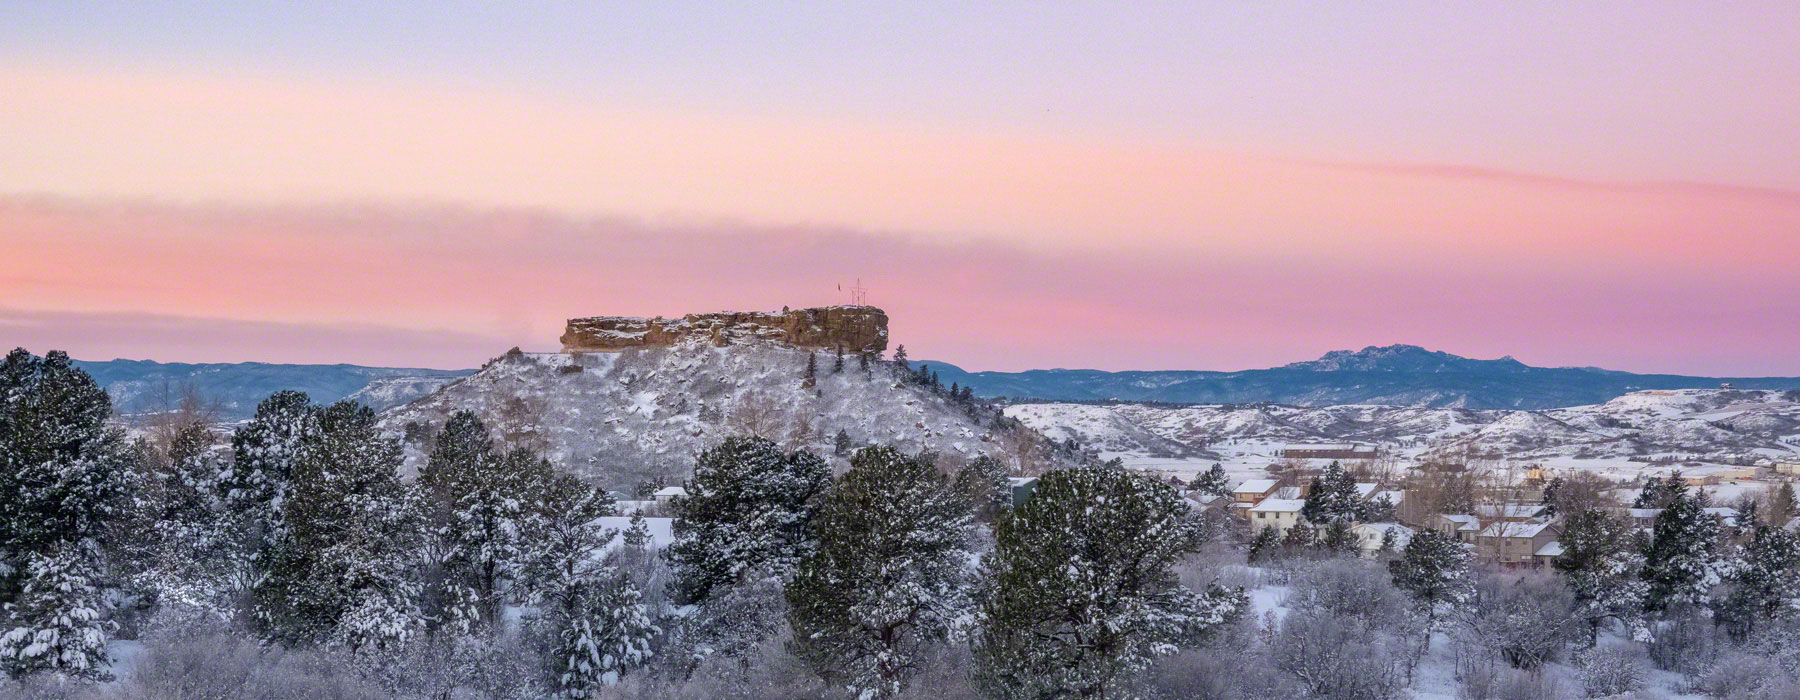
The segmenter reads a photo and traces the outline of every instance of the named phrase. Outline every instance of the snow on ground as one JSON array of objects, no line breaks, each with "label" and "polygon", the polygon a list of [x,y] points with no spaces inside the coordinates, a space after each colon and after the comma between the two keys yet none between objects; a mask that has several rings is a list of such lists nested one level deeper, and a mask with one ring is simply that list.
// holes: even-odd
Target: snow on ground
[{"label": "snow on ground", "polygon": [[1284,446],[1295,443],[1354,442],[1379,446],[1403,465],[1434,457],[1474,455],[1502,468],[1538,463],[1560,470],[1588,471],[1618,481],[1636,481],[1645,473],[1663,474],[1678,469],[1692,476],[1732,469],[1751,462],[1800,461],[1800,405],[1781,392],[1714,389],[1633,392],[1602,404],[1538,411],[1481,410],[1364,405],[1305,407],[1266,404],[1181,406],[1060,404],[1018,404],[1007,407],[1007,415],[1060,440],[1072,439],[1130,467],[1186,479],[1217,462],[1237,480],[1262,476]]},{"label": "snow on ground", "polygon": [[[664,517],[645,517],[644,520],[652,538],[652,546],[657,549],[661,549],[673,543],[672,524],[674,518]],[[627,516],[607,516],[596,520],[601,526],[619,531],[609,544],[609,549],[622,545],[623,534],[631,525],[632,518]]]}]

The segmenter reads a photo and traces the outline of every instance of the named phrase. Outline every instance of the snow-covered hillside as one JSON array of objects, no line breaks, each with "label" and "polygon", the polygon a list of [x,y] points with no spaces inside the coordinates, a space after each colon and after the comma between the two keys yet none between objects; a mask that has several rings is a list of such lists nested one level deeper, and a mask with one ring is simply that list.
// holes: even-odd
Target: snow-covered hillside
[{"label": "snow-covered hillside", "polygon": [[1053,437],[1075,440],[1113,456],[1147,459],[1178,457],[1184,448],[1192,453],[1260,443],[1271,448],[1291,442],[1359,442],[1384,445],[1392,452],[1421,455],[1443,452],[1512,459],[1614,459],[1664,457],[1679,459],[1800,459],[1800,406],[1791,392],[1718,389],[1638,391],[1601,404],[1539,411],[1481,410],[1364,405],[1306,407],[1266,404],[1169,407],[1148,405],[1020,404],[1007,407],[1007,414]]},{"label": "snow-covered hillside", "polygon": [[417,464],[437,427],[456,409],[473,409],[508,443],[536,448],[557,463],[610,488],[626,488],[653,477],[685,478],[698,451],[733,433],[753,433],[833,458],[837,432],[843,431],[853,445],[892,444],[909,451],[934,450],[951,464],[986,453],[1015,462],[1043,452],[1043,438],[983,406],[968,407],[924,386],[903,380],[890,364],[878,362],[867,374],[847,355],[843,372],[834,371],[833,353],[817,352],[817,384],[812,389],[802,387],[807,351],[772,342],[720,346],[686,341],[672,346],[586,354],[533,354],[511,353],[425,397],[383,414],[384,429],[406,437],[410,463]]}]

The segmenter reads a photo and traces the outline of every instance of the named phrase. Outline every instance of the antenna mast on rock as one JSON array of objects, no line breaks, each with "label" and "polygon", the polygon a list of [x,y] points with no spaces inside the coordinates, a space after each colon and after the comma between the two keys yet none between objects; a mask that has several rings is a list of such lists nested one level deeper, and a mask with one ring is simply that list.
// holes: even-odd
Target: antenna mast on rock
[{"label": "antenna mast on rock", "polygon": [[[848,289],[850,296],[851,305],[866,305],[868,289],[861,284],[860,278],[857,278],[855,283]],[[843,289],[841,285],[839,289]]]}]

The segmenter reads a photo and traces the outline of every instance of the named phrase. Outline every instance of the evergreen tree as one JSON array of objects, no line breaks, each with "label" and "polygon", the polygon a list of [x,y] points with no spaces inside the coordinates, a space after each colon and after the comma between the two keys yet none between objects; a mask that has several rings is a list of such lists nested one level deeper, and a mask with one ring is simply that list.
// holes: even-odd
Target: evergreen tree
[{"label": "evergreen tree", "polygon": [[806,363],[804,369],[802,387],[809,389],[816,387],[817,375],[817,371],[816,354],[808,350]]},{"label": "evergreen tree", "polygon": [[154,518],[148,525],[150,543],[134,578],[150,597],[168,610],[204,615],[228,621],[235,613],[235,599],[248,584],[247,572],[228,519],[222,481],[229,472],[214,450],[215,437],[205,425],[195,422],[179,429],[169,445],[168,461],[156,478]]},{"label": "evergreen tree", "polygon": [[1800,545],[1800,540],[1794,533],[1778,527],[1763,525],[1757,527],[1728,576],[1729,592],[1717,605],[1718,617],[1739,640],[1749,637],[1761,621],[1771,620],[1800,608]]},{"label": "evergreen tree", "polygon": [[1346,554],[1358,552],[1358,543],[1349,523],[1338,519],[1329,523],[1319,529],[1318,538],[1318,545],[1329,552],[1336,554]]},{"label": "evergreen tree", "polygon": [[903,344],[897,347],[893,355],[893,363],[904,372],[910,372],[911,370],[905,347]]},{"label": "evergreen tree", "polygon": [[1390,571],[1395,585],[1412,596],[1426,612],[1428,625],[1435,621],[1439,606],[1462,602],[1469,596],[1472,586],[1469,570],[1469,554],[1462,544],[1451,537],[1433,529],[1423,529],[1413,535],[1398,560],[1389,562]]},{"label": "evergreen tree", "polygon": [[641,592],[626,578],[605,564],[601,554],[617,533],[598,524],[598,518],[613,514],[616,505],[604,492],[569,475],[548,473],[547,464],[542,464],[531,510],[524,581],[530,592],[529,600],[541,610],[531,625],[545,645],[554,687],[565,697],[582,698],[609,680],[617,678],[650,658],[650,639],[657,633],[641,600]]},{"label": "evergreen tree", "polygon": [[1643,576],[1649,586],[1646,598],[1646,609],[1659,612],[1675,605],[1704,603],[1713,586],[1720,582],[1722,571],[1718,550],[1720,535],[1717,523],[1698,499],[1690,495],[1682,483],[1672,477],[1663,487],[1673,499],[1655,518],[1649,548],[1645,553]]},{"label": "evergreen tree", "polygon": [[1664,479],[1659,479],[1653,476],[1647,478],[1639,494],[1634,501],[1633,508],[1644,509],[1657,509],[1666,508],[1675,501],[1687,495],[1687,485],[1680,477],[1680,473],[1676,472]]},{"label": "evergreen tree", "polygon": [[1273,527],[1260,527],[1256,531],[1247,547],[1246,553],[1247,563],[1254,564],[1264,560],[1276,553],[1281,545],[1282,536],[1279,530]]},{"label": "evergreen tree", "polygon": [[1231,493],[1231,487],[1228,477],[1221,463],[1216,463],[1207,471],[1197,475],[1189,485],[1192,490],[1221,497],[1229,497]]},{"label": "evergreen tree", "polygon": [[639,550],[646,550],[652,545],[652,535],[644,518],[641,511],[634,511],[622,536],[624,546]]},{"label": "evergreen tree", "polygon": [[1540,503],[1543,507],[1543,517],[1553,519],[1561,515],[1558,511],[1558,501],[1559,495],[1567,482],[1563,476],[1555,476],[1546,483]]},{"label": "evergreen tree", "polygon": [[890,697],[898,693],[907,677],[917,672],[924,646],[947,636],[953,620],[965,612],[964,597],[971,518],[969,501],[952,487],[928,455],[908,456],[890,447],[865,447],[852,458],[850,470],[826,491],[812,527],[819,545],[802,560],[787,590],[795,651],[817,673],[867,697]]},{"label": "evergreen tree", "polygon": [[846,430],[840,429],[834,437],[833,443],[834,455],[847,458],[853,449],[853,443]]},{"label": "evergreen tree", "polygon": [[1565,523],[1559,539],[1564,552],[1552,561],[1553,568],[1562,574],[1575,599],[1577,615],[1588,624],[1590,645],[1597,643],[1599,627],[1609,618],[1629,623],[1636,622],[1649,588],[1640,575],[1644,561],[1634,542],[1630,523],[1593,508],[1576,513],[1565,514]]},{"label": "evergreen tree", "polygon": [[96,548],[109,520],[122,512],[125,502],[124,486],[133,467],[132,454],[119,431],[105,426],[112,409],[107,394],[63,352],[53,350],[41,359],[17,348],[0,363],[0,604],[12,603],[34,554],[48,556],[74,546]]},{"label": "evergreen tree", "polygon": [[1160,655],[1174,652],[1181,641],[1196,639],[1237,616],[1248,602],[1242,591],[1212,587],[1202,595],[1180,585],[1170,568],[1176,559],[1200,546],[1200,529],[1174,490],[1140,474],[1113,469],[1083,468],[1054,471],[1041,477],[1032,499],[998,519],[995,549],[984,558],[985,579],[974,641],[978,683],[994,698],[1088,697],[1112,694]]},{"label": "evergreen tree", "polygon": [[1353,477],[1346,472],[1337,461],[1333,461],[1312,481],[1301,514],[1310,524],[1321,525],[1336,522],[1353,522],[1363,519],[1363,506]]},{"label": "evergreen tree", "polygon": [[845,368],[845,363],[843,349],[842,345],[837,345],[835,351],[833,370],[833,374],[841,374]]},{"label": "evergreen tree", "polygon": [[49,555],[32,553],[26,566],[23,589],[16,602],[9,606],[4,633],[0,635],[0,666],[14,680],[41,671],[69,677],[100,680],[110,679],[106,642],[113,625],[100,619],[101,597],[88,573],[98,568],[91,556],[73,546]]},{"label": "evergreen tree", "polygon": [[256,559],[283,538],[283,515],[296,463],[303,445],[318,436],[321,408],[312,404],[306,394],[295,391],[280,391],[261,401],[251,419],[234,433],[231,470],[222,485],[233,526],[240,534],[241,554],[247,559]]},{"label": "evergreen tree", "polygon": [[533,468],[538,459],[532,452],[521,450],[502,455],[497,453],[485,425],[473,412],[459,411],[449,417],[419,477],[433,534],[432,560],[435,566],[427,611],[439,624],[464,635],[478,628],[491,628],[500,614],[502,585],[516,577],[522,553],[521,536],[530,477],[544,470]]},{"label": "evergreen tree", "polygon": [[729,438],[699,455],[692,477],[684,484],[688,495],[675,504],[674,541],[666,552],[675,571],[675,597],[681,605],[703,601],[716,585],[735,583],[745,571],[765,566],[784,579],[811,547],[809,525],[816,507],[812,498],[830,482],[830,471],[822,459],[804,450],[785,453],[774,442],[758,437],[738,436]]},{"label": "evergreen tree", "polygon": [[4,611],[4,635],[0,635],[0,665],[15,678],[39,669],[83,677],[105,676],[107,624],[99,620],[100,605],[94,582],[104,578],[100,554],[108,548],[109,522],[130,512],[128,492],[138,461],[118,430],[105,426],[112,408],[107,394],[63,352],[53,350],[41,359],[17,348],[0,363],[0,611]]},{"label": "evergreen tree", "polygon": [[400,480],[401,450],[399,443],[379,436],[374,411],[347,400],[324,409],[318,418],[318,436],[302,442],[282,504],[280,540],[257,564],[260,577],[254,589],[256,621],[267,636],[288,643],[328,643],[359,651],[396,651],[409,640],[420,617],[415,553],[419,543],[419,498]]},{"label": "evergreen tree", "polygon": [[958,473],[955,481],[956,487],[973,505],[978,511],[986,516],[995,515],[1012,505],[1011,485],[1009,479],[1010,470],[1004,462],[987,455],[981,455],[964,466]]},{"label": "evergreen tree", "polygon": [[871,353],[865,351],[858,353],[859,361],[859,369],[867,376],[872,374],[872,369],[870,359]]}]

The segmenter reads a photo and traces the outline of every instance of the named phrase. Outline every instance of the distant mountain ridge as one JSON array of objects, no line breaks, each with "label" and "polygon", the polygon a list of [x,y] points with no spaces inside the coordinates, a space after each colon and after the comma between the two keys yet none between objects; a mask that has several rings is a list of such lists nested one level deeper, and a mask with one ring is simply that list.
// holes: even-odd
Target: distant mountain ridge
[{"label": "distant mountain ridge", "polygon": [[449,381],[472,374],[476,370],[449,370],[377,367],[344,364],[322,365],[260,363],[162,363],[153,361],[116,359],[108,361],[75,361],[76,365],[93,377],[112,397],[116,411],[124,415],[168,410],[167,403],[179,397],[182,388],[190,386],[205,400],[218,403],[220,420],[236,420],[249,417],[264,398],[280,390],[305,391],[315,402],[333,402],[350,397],[381,411],[430,393]]},{"label": "distant mountain ridge", "polygon": [[978,396],[1060,401],[1118,401],[1217,404],[1269,402],[1305,406],[1356,404],[1532,410],[1598,404],[1635,391],[1712,388],[1727,382],[1740,389],[1800,389],[1800,377],[1706,377],[1664,374],[1639,374],[1586,367],[1545,368],[1527,365],[1509,357],[1491,360],[1473,359],[1407,344],[1327,352],[1318,359],[1270,368],[1232,372],[1181,370],[1164,371],[1034,370],[1019,372],[969,372],[948,363],[926,361],[945,384],[969,385]]}]

